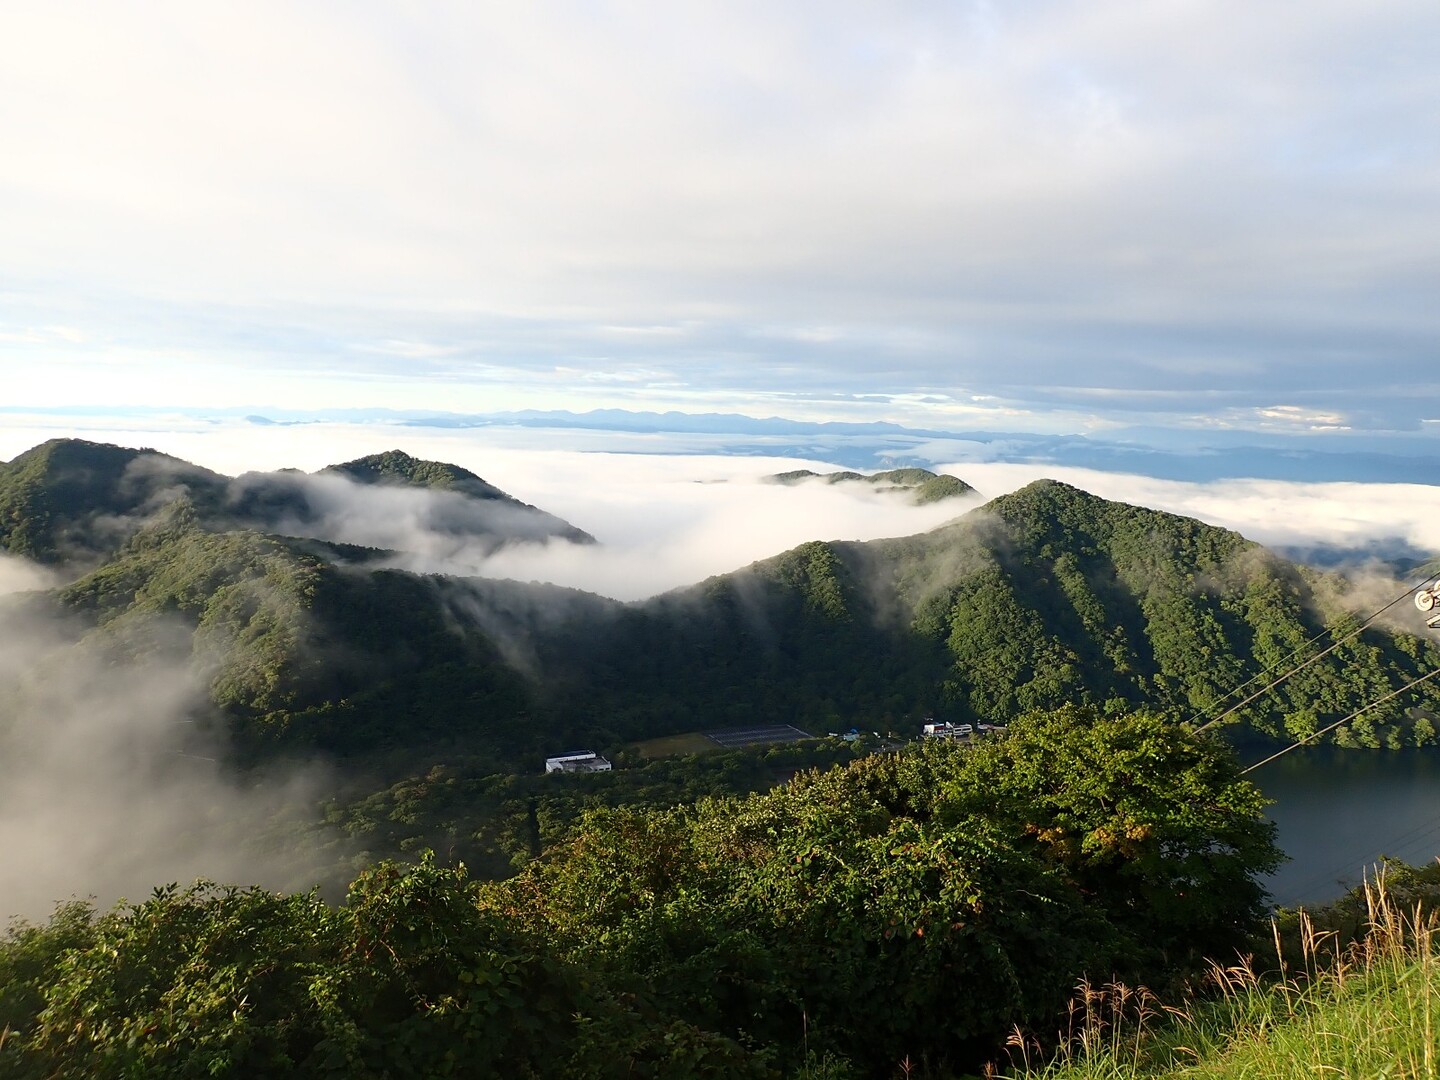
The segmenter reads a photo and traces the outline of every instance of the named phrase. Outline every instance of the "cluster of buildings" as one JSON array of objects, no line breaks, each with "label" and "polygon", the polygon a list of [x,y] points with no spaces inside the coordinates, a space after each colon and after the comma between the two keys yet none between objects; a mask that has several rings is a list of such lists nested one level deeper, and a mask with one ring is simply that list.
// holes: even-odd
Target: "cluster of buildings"
[{"label": "cluster of buildings", "polygon": [[1004,735],[1008,730],[1007,726],[982,723],[975,725],[967,723],[935,722],[929,718],[922,726],[921,737],[926,738],[958,740],[969,740],[977,734],[984,735]]},{"label": "cluster of buildings", "polygon": [[[575,750],[548,757],[545,762],[545,773],[592,773],[613,771],[612,762],[593,750]],[[969,741],[978,736],[1001,736],[1009,730],[1003,725],[937,722],[927,717],[921,728],[921,738]],[[863,734],[853,726],[847,733],[829,733],[848,742],[856,742]],[[897,749],[901,744],[893,741],[888,748]],[[750,745],[742,742],[736,745]],[[730,745],[721,741],[720,745]]]}]

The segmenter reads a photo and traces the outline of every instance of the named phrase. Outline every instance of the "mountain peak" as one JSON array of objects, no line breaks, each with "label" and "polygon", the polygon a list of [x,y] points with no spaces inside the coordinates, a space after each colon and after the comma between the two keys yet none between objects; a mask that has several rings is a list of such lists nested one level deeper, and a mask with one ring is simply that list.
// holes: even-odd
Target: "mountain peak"
[{"label": "mountain peak", "polygon": [[1087,507],[1121,507],[1129,504],[1107,499],[1081,488],[1055,479],[1041,478],[1005,495],[999,496],[986,505],[988,509],[1003,516],[1022,515],[1038,511],[1054,514],[1064,509]]},{"label": "mountain peak", "polygon": [[122,469],[142,453],[166,457],[153,450],[128,448],[108,443],[99,443],[76,438],[53,438],[29,449],[2,466],[8,471],[35,470],[47,472],[73,465],[98,466],[109,465],[113,468]]},{"label": "mountain peak", "polygon": [[485,498],[503,497],[503,493],[472,472],[455,464],[419,459],[397,448],[325,468],[322,472],[341,474],[359,483],[384,484],[399,483],[438,488],[459,488],[469,494]]},{"label": "mountain peak", "polygon": [[1187,559],[1202,558],[1218,561],[1255,545],[1239,533],[1186,516],[1105,498],[1069,484],[1051,479],[1040,479],[986,504],[982,509],[1004,521],[1014,536],[1054,552],[1094,543],[1104,546],[1117,542],[1156,553],[1164,550],[1185,551]]},{"label": "mountain peak", "polygon": [[524,539],[541,539],[552,536],[579,543],[594,543],[592,536],[562,520],[514,497],[463,467],[449,463],[419,459],[399,449],[393,449],[322,469],[321,475],[337,475],[360,484],[386,486],[409,486],[451,492],[474,499],[499,504],[525,511],[531,524],[521,532]]},{"label": "mountain peak", "polygon": [[182,492],[201,500],[214,497],[227,481],[218,474],[150,448],[138,449],[61,437],[39,444],[0,466],[0,549],[50,563],[75,558],[88,561],[109,550],[150,514]]}]

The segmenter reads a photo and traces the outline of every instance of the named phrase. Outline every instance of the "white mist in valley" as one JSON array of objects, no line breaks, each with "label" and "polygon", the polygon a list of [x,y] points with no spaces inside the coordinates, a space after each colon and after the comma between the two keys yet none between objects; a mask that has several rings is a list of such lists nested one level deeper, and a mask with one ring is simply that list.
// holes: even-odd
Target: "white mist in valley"
[{"label": "white mist in valley", "polygon": [[60,575],[49,569],[27,559],[0,552],[0,598],[16,593],[50,588],[60,583]]},{"label": "white mist in valley", "polygon": [[242,777],[224,763],[223,742],[205,734],[201,720],[207,713],[203,683],[189,664],[161,657],[167,628],[159,625],[151,640],[163,646],[149,657],[117,657],[76,639],[79,628],[24,591],[50,582],[51,574],[11,556],[0,559],[0,641],[0,812],[0,923],[13,916],[43,920],[60,900],[93,898],[103,906],[121,897],[144,899],[157,884],[205,878],[295,889],[315,884],[326,861],[317,834],[286,828],[292,812],[312,815],[323,787],[315,770]]},{"label": "white mist in valley", "polygon": [[412,569],[542,581],[625,600],[641,599],[743,567],[813,540],[865,540],[907,535],[935,528],[979,505],[979,496],[948,499],[922,506],[914,505],[908,492],[877,491],[862,483],[829,484],[815,480],[791,486],[765,482],[761,477],[810,464],[789,459],[746,459],[703,457],[635,457],[591,454],[570,456],[562,473],[552,457],[547,468],[530,474],[521,496],[595,535],[598,545],[576,545],[553,541],[543,545],[513,544],[477,560],[458,550],[448,560],[408,561]]}]

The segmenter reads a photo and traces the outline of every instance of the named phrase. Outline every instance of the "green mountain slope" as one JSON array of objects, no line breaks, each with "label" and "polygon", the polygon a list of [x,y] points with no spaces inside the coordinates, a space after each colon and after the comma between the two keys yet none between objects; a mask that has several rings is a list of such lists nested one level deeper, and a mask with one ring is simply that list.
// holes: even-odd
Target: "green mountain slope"
[{"label": "green mountain slope", "polygon": [[[1238,684],[1285,659],[1328,628],[1340,635],[1357,624],[1349,582],[1292,565],[1232,532],[1190,519],[1104,500],[1058,482],[1040,481],[927,534],[869,543],[810,543],[749,567],[642,603],[625,604],[545,585],[416,575],[365,567],[374,552],[319,540],[289,539],[235,524],[216,503],[234,495],[215,474],[185,473],[171,459],[143,474],[195,476],[194,485],[121,545],[111,560],[57,595],[59,606],[86,619],[92,634],[135,651],[167,648],[203,674],[213,704],[251,744],[316,747],[351,755],[481,743],[506,761],[523,762],[564,744],[612,746],[630,739],[731,725],[789,723],[820,732],[851,726],[912,731],[922,717],[1001,722],[1028,710],[1081,702],[1111,711],[1146,704],[1179,720],[1215,716]],[[1414,633],[1373,628],[1234,718],[1267,737],[1302,736],[1440,664],[1440,650]],[[137,452],[85,451],[107,463],[80,486],[65,487],[33,462],[76,451],[60,444],[10,470],[31,498],[12,519],[11,537],[53,537],[24,507],[65,506],[69,523],[97,519],[156,490],[129,487]],[[1434,738],[1430,720],[1405,708],[1417,703],[1440,711],[1440,696],[1427,687],[1413,699],[1400,699],[1338,731],[1336,741],[1364,746],[1403,745]],[[384,488],[483,486],[473,474],[391,453],[341,466]]]},{"label": "green mountain slope", "polygon": [[72,439],[55,439],[44,443],[0,465],[0,549],[48,563],[93,560],[114,547],[134,529],[130,519],[152,513],[182,491],[212,510],[221,503],[228,478],[152,450],[127,448]]},{"label": "green mountain slope", "polygon": [[327,560],[323,549],[242,529],[216,534],[199,526],[192,511],[181,503],[131,538],[112,561],[57,593],[61,607],[87,620],[92,643],[189,662],[204,676],[216,706],[261,724],[289,722],[295,711],[346,695],[365,684],[420,666],[486,658],[462,635],[451,631],[420,579],[394,572],[346,573]]},{"label": "green mountain slope", "polygon": [[448,490],[456,490],[484,499],[510,499],[508,495],[471,472],[452,464],[416,459],[400,450],[392,450],[325,468],[323,472],[341,475],[360,483],[375,484],[404,484]]},{"label": "green mountain slope", "polygon": [[[507,543],[558,540],[588,544],[595,539],[571,524],[511,496],[459,466],[416,459],[396,450],[330,467],[311,476],[293,469],[229,478],[156,451],[57,438],[0,465],[0,549],[48,563],[75,563],[79,568],[93,567],[175,499],[186,499],[196,521],[212,531],[242,529],[343,541],[350,524],[368,513],[377,519],[413,518],[417,530],[474,543],[481,554]],[[407,488],[433,497],[398,504],[393,496]]]},{"label": "green mountain slope", "polygon": [[[1000,721],[1028,710],[1078,701],[1116,708],[1145,703],[1182,719],[1219,714],[1231,689],[1284,658],[1330,626],[1339,634],[1358,624],[1342,578],[1297,568],[1232,532],[1185,518],[1103,500],[1066,485],[1045,481],[994,501],[949,526],[916,537],[867,543],[811,543],[779,557],[632,608],[607,635],[591,669],[572,681],[608,692],[607,710],[625,726],[679,728],[692,720],[876,726],[913,722],[919,715]],[[1322,720],[1336,719],[1440,663],[1440,650],[1414,634],[1373,628],[1245,711],[1242,718],[1265,735],[1304,734]],[[1422,738],[1400,704],[1360,718],[1338,740],[1380,746]],[[1418,699],[1437,707],[1440,696],[1422,692]]]}]

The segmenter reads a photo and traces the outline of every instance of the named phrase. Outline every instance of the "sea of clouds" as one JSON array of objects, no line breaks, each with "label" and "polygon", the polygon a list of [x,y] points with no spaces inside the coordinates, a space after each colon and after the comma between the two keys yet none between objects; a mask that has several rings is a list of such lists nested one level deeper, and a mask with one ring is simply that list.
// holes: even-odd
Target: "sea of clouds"
[{"label": "sea of clouds", "polygon": [[625,600],[638,599],[732,570],[811,540],[866,540],[919,533],[1042,477],[1060,480],[1104,497],[1185,515],[1238,531],[1267,546],[1300,551],[1422,557],[1440,551],[1431,517],[1438,489],[1416,484],[1309,483],[1243,479],[1188,482],[1057,465],[938,459],[931,467],[959,476],[978,490],[974,500],[949,500],[921,507],[860,485],[777,486],[761,482],[766,475],[801,467],[825,472],[824,443],[802,450],[778,440],[773,456],[731,456],[715,441],[651,434],[497,428],[443,430],[376,423],[255,426],[239,423],[156,425],[91,426],[83,431],[19,427],[0,433],[0,456],[8,458],[57,433],[154,448],[229,475],[290,467],[310,471],[395,447],[418,457],[462,465],[516,497],[593,534],[599,545],[515,545],[492,554],[485,545],[469,550],[427,528],[423,500],[353,499],[336,505],[330,538],[407,551],[411,568],[550,582]]},{"label": "sea of clouds", "polygon": [[[393,563],[416,570],[549,582],[631,601],[727,572],[814,539],[867,540],[927,531],[1044,475],[1114,499],[1201,518],[1273,546],[1311,550],[1432,553],[1434,488],[1399,484],[1307,484],[1252,480],[1188,483],[1083,469],[966,461],[935,464],[974,485],[978,495],[924,506],[859,484],[782,486],[762,481],[768,474],[803,467],[826,471],[813,456],[736,457],[652,437],[598,438],[596,433],[443,431],[384,426],[315,424],[284,427],[225,425],[170,430],[88,429],[84,438],[155,448],[227,474],[290,467],[312,470],[390,448],[461,465],[517,497],[588,531],[599,543],[468,544],[434,530],[432,498],[419,492],[389,492],[323,477],[327,507],[319,528],[331,539],[394,548]],[[74,646],[69,635],[20,600],[20,594],[58,584],[55,571],[9,556],[0,557],[0,681],[24,687],[19,707],[0,717],[0,850],[0,914],[42,918],[55,901],[74,895],[141,897],[154,883],[206,877],[290,886],[304,883],[305,868],[334,863],[334,838],[302,837],[284,852],[262,852],[253,841],[299,807],[315,805],[329,782],[314,771],[239,777],[223,763],[224,746],[194,728],[205,694],[191,665],[153,658],[124,670]],[[0,454],[7,458],[56,433],[26,428],[0,433]],[[1363,598],[1389,595],[1395,578],[1373,572],[1364,578]]]}]

